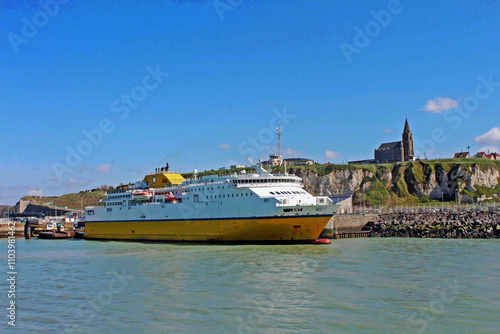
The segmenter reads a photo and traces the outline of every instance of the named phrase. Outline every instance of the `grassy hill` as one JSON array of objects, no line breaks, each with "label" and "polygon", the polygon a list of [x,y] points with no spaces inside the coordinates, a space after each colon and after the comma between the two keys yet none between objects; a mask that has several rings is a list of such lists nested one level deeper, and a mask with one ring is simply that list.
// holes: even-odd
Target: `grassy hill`
[{"label": "grassy hill", "polygon": [[0,212],[5,209],[8,210],[12,208],[11,206],[7,205],[0,205]]},{"label": "grassy hill", "polygon": [[[226,175],[230,174],[239,173],[243,170],[244,170],[248,173],[255,173],[255,169],[251,167],[246,167],[248,168],[227,169],[221,170],[213,170],[200,172],[198,173],[198,177],[200,177],[210,175]],[[193,177],[193,173],[185,173],[181,174],[184,178],[191,178]]]},{"label": "grassy hill", "polygon": [[93,191],[91,192],[83,192],[77,193],[67,194],[60,196],[39,197],[35,196],[26,196],[21,199],[24,200],[29,200],[32,204],[41,205],[50,205],[55,206],[57,203],[57,207],[66,207],[70,209],[75,209],[79,210],[83,206],[84,209],[87,206],[92,206],[97,205],[100,200],[105,198],[105,191]]}]

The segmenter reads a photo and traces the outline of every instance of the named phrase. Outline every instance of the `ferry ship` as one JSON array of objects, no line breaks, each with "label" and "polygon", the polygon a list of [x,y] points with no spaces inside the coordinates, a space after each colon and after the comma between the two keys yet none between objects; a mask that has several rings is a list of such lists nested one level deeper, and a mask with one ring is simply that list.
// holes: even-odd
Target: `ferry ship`
[{"label": "ferry ship", "polygon": [[258,243],[310,243],[316,240],[339,206],[334,204],[330,198],[322,196],[316,197],[304,190],[301,178],[289,174],[273,175],[259,165],[253,165],[256,173],[246,173],[245,170],[231,175],[213,175],[198,177],[196,170],[192,179],[185,179],[178,173],[170,171],[167,163],[166,167],[158,168],[142,180],[130,186],[108,191],[105,199],[96,207],[86,207],[86,239],[158,241]]}]

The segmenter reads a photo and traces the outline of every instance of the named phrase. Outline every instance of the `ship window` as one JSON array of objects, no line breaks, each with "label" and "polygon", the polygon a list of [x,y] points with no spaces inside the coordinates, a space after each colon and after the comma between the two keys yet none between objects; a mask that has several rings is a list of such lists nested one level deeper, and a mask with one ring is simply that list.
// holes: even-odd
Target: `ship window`
[{"label": "ship window", "polygon": [[232,197],[234,197],[234,194],[232,194]]},{"label": "ship window", "polygon": [[271,195],[275,195],[275,193],[274,192],[270,192]]},{"label": "ship window", "polygon": [[288,209],[283,209],[283,212],[291,212],[294,210],[290,208],[286,208]]},{"label": "ship window", "polygon": [[197,195],[194,195],[194,201],[195,203],[199,203],[199,195],[195,194]]},{"label": "ship window", "polygon": [[265,198],[264,201],[266,203],[270,202],[269,201],[269,198]]}]

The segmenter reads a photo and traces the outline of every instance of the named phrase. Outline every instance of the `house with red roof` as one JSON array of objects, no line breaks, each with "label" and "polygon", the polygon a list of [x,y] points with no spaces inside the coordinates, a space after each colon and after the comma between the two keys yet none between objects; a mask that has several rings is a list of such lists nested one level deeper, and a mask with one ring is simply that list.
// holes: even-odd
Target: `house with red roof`
[{"label": "house with red roof", "polygon": [[466,158],[466,159],[470,158],[470,156],[468,152],[462,152],[460,153],[455,153],[454,158],[455,159]]},{"label": "house with red roof", "polygon": [[487,159],[487,155],[488,156],[485,152],[478,152],[475,156],[474,154],[474,158],[478,158]]}]

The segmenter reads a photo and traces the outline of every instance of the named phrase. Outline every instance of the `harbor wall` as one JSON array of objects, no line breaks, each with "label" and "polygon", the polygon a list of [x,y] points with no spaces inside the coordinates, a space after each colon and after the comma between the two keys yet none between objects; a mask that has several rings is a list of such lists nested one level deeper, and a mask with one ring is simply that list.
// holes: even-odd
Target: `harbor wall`
[{"label": "harbor wall", "polygon": [[331,237],[333,233],[341,234],[345,233],[349,233],[358,232],[371,221],[375,221],[379,218],[377,214],[367,214],[365,215],[335,215],[330,221],[322,232],[320,237]]},{"label": "harbor wall", "polygon": [[[9,227],[9,222],[10,220],[6,218],[0,218],[0,238],[6,238],[8,237]],[[18,222],[16,222],[15,227],[15,236],[19,237],[24,236],[24,223]]]}]

